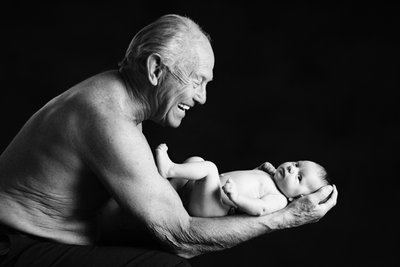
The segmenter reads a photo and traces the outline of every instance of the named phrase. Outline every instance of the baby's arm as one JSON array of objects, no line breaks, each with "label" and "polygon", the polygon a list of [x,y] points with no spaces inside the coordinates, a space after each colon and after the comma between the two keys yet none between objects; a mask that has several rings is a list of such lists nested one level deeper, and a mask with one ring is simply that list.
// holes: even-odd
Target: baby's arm
[{"label": "baby's arm", "polygon": [[275,175],[276,169],[271,163],[267,162],[266,162],[262,164],[258,167],[256,169],[265,171],[267,173],[273,177]]},{"label": "baby's arm", "polygon": [[250,215],[259,216],[265,215],[274,212],[283,208],[287,205],[287,201],[286,197],[281,194],[269,194],[264,196],[260,198],[254,198],[245,196],[238,194],[237,190],[236,185],[233,181],[229,179],[223,187],[223,190],[227,195],[232,202],[236,205],[238,209]]}]

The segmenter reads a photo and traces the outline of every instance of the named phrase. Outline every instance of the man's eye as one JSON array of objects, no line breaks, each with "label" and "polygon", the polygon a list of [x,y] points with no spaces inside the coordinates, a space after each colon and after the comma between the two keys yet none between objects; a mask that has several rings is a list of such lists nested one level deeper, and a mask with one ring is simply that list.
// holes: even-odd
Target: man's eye
[{"label": "man's eye", "polygon": [[302,176],[300,175],[297,176],[297,177],[300,182],[302,180]]}]

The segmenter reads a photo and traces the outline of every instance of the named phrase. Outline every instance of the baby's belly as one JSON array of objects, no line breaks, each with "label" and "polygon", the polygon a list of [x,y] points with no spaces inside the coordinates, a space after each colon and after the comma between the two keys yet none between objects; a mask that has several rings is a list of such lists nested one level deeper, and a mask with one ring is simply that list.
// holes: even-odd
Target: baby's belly
[{"label": "baby's belly", "polygon": [[225,173],[220,175],[221,183],[221,187],[225,184],[228,179],[232,180],[236,185],[239,194],[243,196],[254,198],[260,198],[260,179],[266,179],[269,177],[263,177],[263,175],[268,175],[265,173],[251,170],[249,171],[237,171]]}]

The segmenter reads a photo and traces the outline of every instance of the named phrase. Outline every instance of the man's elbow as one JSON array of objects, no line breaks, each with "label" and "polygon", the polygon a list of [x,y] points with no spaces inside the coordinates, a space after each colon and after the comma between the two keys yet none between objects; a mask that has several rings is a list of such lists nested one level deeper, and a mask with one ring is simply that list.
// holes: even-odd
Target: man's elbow
[{"label": "man's elbow", "polygon": [[180,227],[174,227],[172,228],[159,225],[154,227],[153,225],[152,230],[156,238],[161,245],[164,250],[168,252],[176,255],[186,259],[189,259],[202,254],[196,247],[197,247],[194,242],[190,242],[191,238],[189,236],[187,231],[188,227],[182,224]]},{"label": "man's elbow", "polygon": [[179,256],[186,259],[190,259],[201,254],[201,253],[196,252],[192,251],[185,250],[181,250],[176,253],[173,254],[177,254],[175,255]]},{"label": "man's elbow", "polygon": [[192,258],[201,254],[200,252],[196,251],[195,247],[193,245],[189,245],[189,243],[183,238],[178,238],[170,233],[166,234],[164,234],[163,237],[159,238],[159,240],[162,244],[163,248],[167,251],[171,253],[186,259],[188,259]]}]

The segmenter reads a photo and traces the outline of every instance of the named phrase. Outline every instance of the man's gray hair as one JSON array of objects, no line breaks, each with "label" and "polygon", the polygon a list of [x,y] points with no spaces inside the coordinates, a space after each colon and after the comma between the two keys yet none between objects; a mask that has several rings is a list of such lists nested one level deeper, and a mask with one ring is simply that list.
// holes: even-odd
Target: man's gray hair
[{"label": "man's gray hair", "polygon": [[190,53],[193,48],[192,42],[198,39],[206,37],[210,41],[209,35],[202,30],[199,25],[189,18],[182,16],[173,14],[169,14],[161,17],[152,23],[146,26],[137,33],[132,40],[121,63],[119,64],[120,68],[126,69],[127,68],[136,73],[145,74],[147,58],[152,54],[158,54],[162,60],[161,64],[173,71],[178,70],[182,70],[182,67],[192,69],[196,66],[188,66],[188,64],[193,64],[197,62],[195,53]]}]

